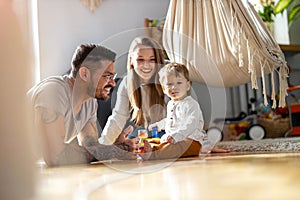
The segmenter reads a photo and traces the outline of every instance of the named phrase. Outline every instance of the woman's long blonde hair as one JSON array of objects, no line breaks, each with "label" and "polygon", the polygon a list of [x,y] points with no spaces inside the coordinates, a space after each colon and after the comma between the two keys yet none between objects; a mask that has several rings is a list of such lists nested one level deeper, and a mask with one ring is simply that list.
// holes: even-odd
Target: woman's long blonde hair
[{"label": "woman's long blonde hair", "polygon": [[[136,73],[132,64],[131,59],[132,54],[138,46],[143,46],[150,47],[153,49],[156,61],[155,72],[147,85],[150,89],[150,103],[149,107],[155,106],[157,104],[165,108],[164,94],[161,87],[159,83],[159,79],[158,72],[161,67],[163,67],[165,58],[163,49],[159,43],[148,37],[142,36],[144,37],[138,37],[133,40],[130,47],[128,57],[127,68],[128,94],[131,105],[131,120],[138,126],[144,126],[148,123],[143,114],[142,105],[142,98],[140,84],[141,84],[139,76]],[[161,113],[161,118],[163,118],[163,113]]]}]

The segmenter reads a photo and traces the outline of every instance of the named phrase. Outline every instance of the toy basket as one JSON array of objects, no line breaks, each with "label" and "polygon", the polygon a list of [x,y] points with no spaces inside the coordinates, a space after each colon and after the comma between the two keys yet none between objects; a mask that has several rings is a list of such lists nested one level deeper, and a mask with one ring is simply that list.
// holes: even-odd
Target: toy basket
[{"label": "toy basket", "polygon": [[257,120],[258,124],[259,124],[265,128],[266,132],[266,138],[273,138],[284,137],[286,133],[290,130],[290,121],[288,117],[286,118],[284,118],[276,120],[265,118],[258,118]]}]

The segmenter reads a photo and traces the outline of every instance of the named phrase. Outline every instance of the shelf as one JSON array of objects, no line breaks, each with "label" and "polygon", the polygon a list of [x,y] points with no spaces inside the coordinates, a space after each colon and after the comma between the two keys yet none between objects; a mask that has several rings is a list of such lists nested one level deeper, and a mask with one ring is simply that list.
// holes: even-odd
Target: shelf
[{"label": "shelf", "polygon": [[279,45],[282,50],[282,51],[287,52],[292,52],[297,53],[295,52],[300,52],[300,45]]}]

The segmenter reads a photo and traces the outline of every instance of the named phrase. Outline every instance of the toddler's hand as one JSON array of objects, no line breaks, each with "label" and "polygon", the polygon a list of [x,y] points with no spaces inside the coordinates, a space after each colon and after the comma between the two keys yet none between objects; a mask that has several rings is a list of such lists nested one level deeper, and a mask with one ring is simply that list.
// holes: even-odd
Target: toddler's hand
[{"label": "toddler's hand", "polygon": [[167,138],[167,142],[170,143],[175,144],[176,142],[172,136],[168,136]]}]

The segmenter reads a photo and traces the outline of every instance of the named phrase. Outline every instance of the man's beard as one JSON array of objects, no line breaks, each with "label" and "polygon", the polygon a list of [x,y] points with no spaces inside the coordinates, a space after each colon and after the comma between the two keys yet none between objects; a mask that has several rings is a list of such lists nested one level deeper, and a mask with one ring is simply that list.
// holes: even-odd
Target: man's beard
[{"label": "man's beard", "polygon": [[88,92],[89,96],[96,98],[100,100],[107,101],[110,97],[108,93],[107,95],[104,89],[107,88],[112,88],[112,86],[110,85],[106,85],[100,93],[98,96],[97,92],[97,88],[94,87],[94,81],[92,80],[90,85],[88,87]]},{"label": "man's beard", "polygon": [[97,99],[105,101],[109,100],[110,96],[110,93],[108,94],[105,92],[104,91],[105,88],[110,88],[110,92],[112,87],[113,86],[107,85],[109,86],[105,86],[103,90],[103,91],[100,92],[100,96],[96,96]]},{"label": "man's beard", "polygon": [[100,97],[95,97],[100,100],[105,101],[109,100],[110,96],[103,93],[100,93]]}]

